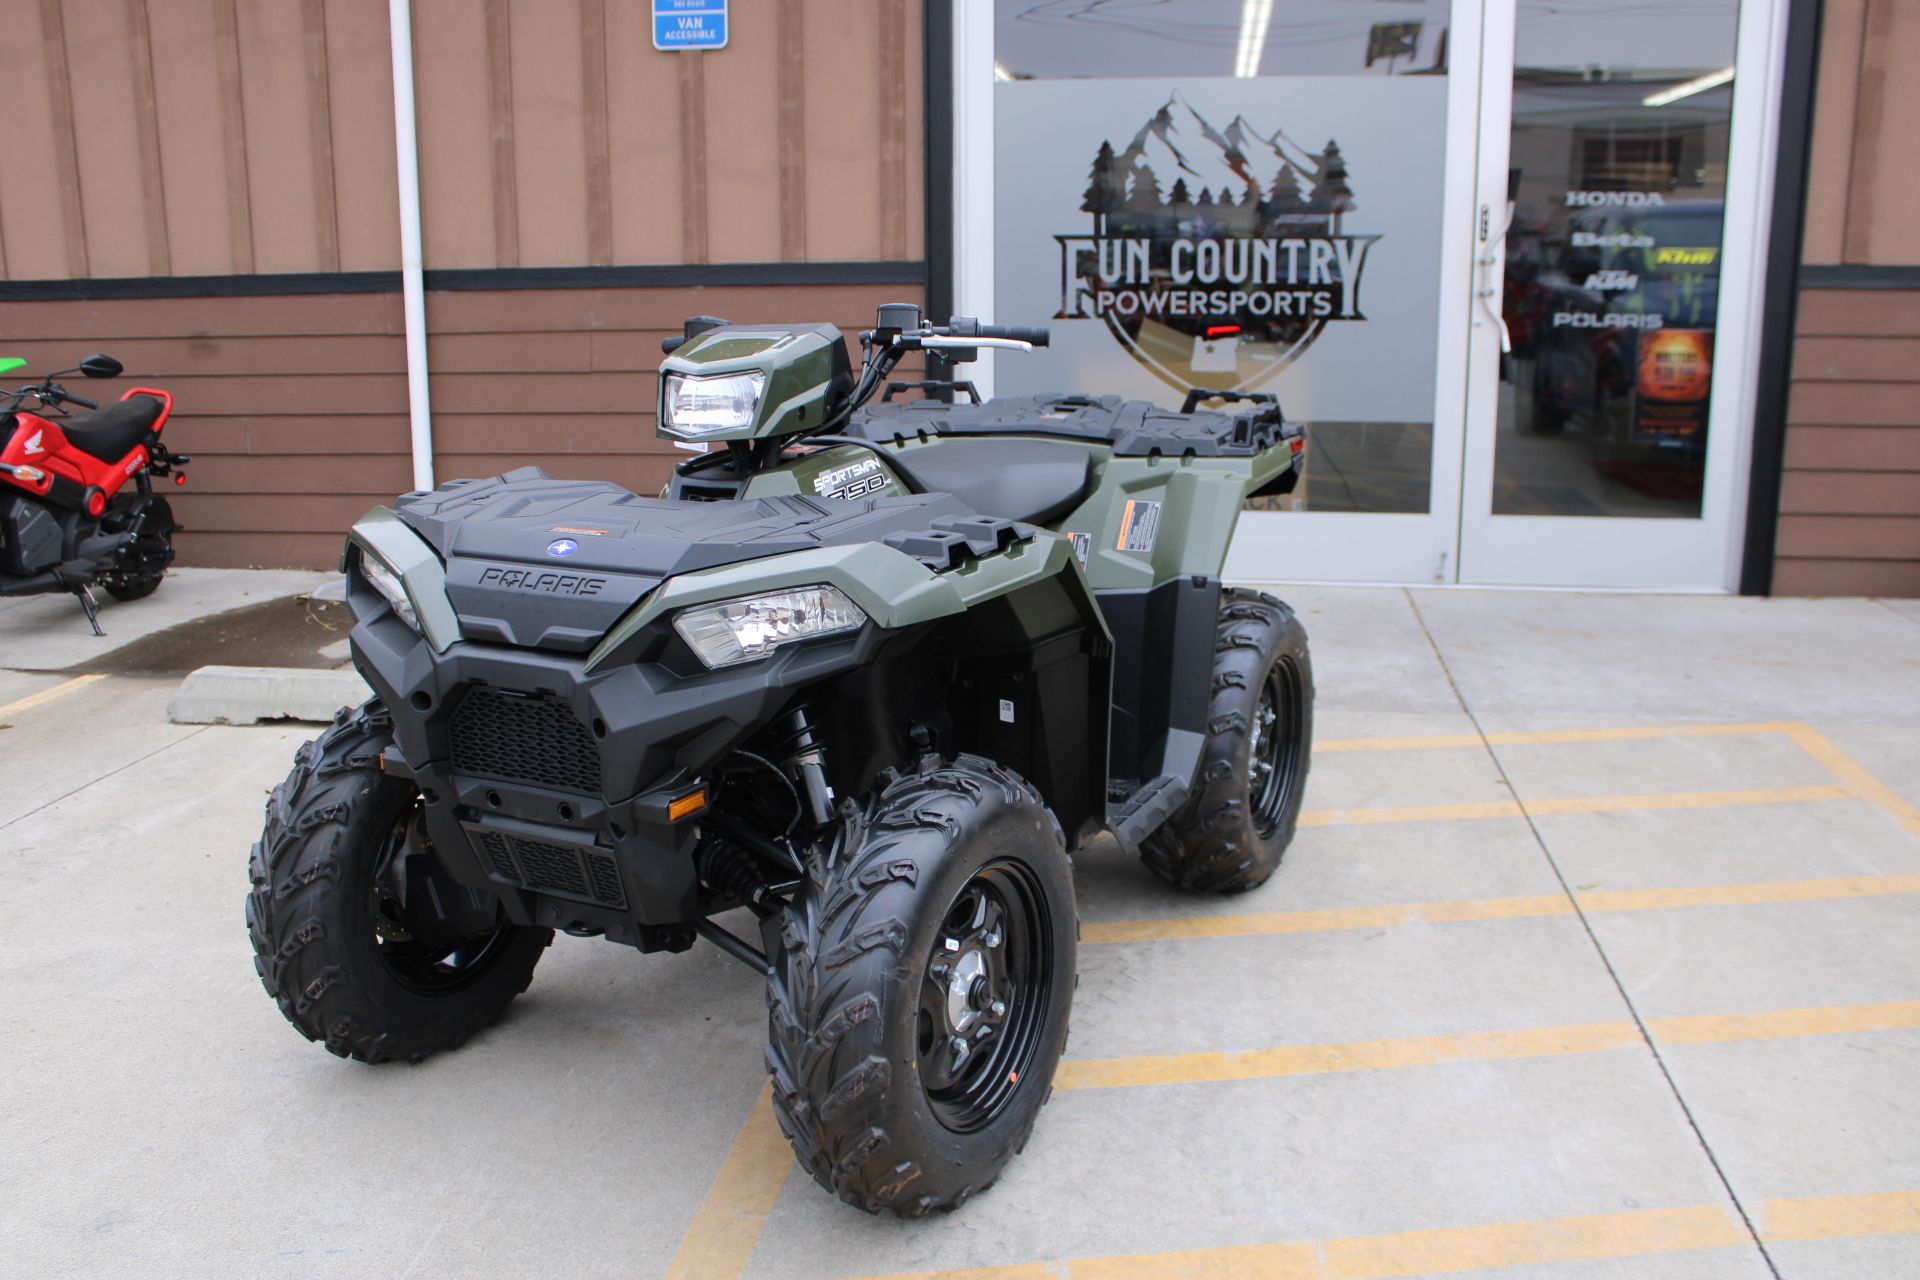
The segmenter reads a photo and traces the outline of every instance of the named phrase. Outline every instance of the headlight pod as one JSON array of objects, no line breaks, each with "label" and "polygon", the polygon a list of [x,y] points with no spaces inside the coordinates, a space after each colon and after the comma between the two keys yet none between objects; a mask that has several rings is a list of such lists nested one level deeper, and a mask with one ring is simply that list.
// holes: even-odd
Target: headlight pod
[{"label": "headlight pod", "polygon": [[678,435],[697,438],[722,432],[746,430],[753,425],[766,382],[766,374],[760,370],[722,375],[698,375],[670,373],[665,376],[663,400],[664,427]]},{"label": "headlight pod", "polygon": [[378,558],[363,548],[358,559],[360,571],[365,580],[391,605],[396,616],[418,633],[421,629],[416,610],[398,573]]},{"label": "headlight pod", "polygon": [[820,584],[689,607],[676,614],[673,627],[708,668],[713,669],[761,658],[785,644],[858,629],[867,621],[867,615],[836,587]]}]

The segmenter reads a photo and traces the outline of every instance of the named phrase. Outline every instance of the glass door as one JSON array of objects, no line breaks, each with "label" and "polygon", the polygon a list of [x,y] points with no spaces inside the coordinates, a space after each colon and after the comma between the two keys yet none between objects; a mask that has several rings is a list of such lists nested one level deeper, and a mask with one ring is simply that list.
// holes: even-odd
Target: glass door
[{"label": "glass door", "polygon": [[1684,5],[1651,5],[1629,0],[1486,0],[1484,99],[1474,236],[1476,276],[1469,373],[1460,570],[1464,582],[1727,590],[1737,578],[1763,225],[1774,43],[1770,0],[1694,0]]},{"label": "glass door", "polygon": [[1453,581],[1456,569],[1472,259],[1458,251],[1470,235],[1481,50],[1479,0],[1184,0],[1163,4],[1060,4],[1047,0],[970,1],[955,8],[956,309],[1005,323],[1049,323],[1051,350],[983,360],[974,381],[999,396],[1068,390],[1146,399],[1177,408],[1192,385],[1272,394],[1309,435],[1306,480],[1296,493],[1252,501],[1226,569],[1239,580]]}]

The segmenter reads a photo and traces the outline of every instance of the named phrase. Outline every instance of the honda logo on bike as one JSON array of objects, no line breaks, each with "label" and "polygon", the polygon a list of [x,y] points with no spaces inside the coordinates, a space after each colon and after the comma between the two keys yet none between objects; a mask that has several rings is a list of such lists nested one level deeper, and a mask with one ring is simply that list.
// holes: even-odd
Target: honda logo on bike
[{"label": "honda logo on bike", "polygon": [[32,436],[27,438],[24,444],[24,452],[29,455],[36,454],[44,452],[43,445],[43,432],[36,431]]}]

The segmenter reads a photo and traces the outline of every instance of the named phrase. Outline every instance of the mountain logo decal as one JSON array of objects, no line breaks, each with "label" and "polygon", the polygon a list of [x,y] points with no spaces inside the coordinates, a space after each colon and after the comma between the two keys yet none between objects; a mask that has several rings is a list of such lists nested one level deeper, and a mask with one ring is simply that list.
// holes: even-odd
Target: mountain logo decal
[{"label": "mountain logo decal", "polygon": [[1099,319],[1136,359],[1179,391],[1196,385],[1231,390],[1258,387],[1304,354],[1330,324],[1365,322],[1360,285],[1369,252],[1381,236],[1348,231],[1347,218],[1358,209],[1347,163],[1334,139],[1312,152],[1279,130],[1266,131],[1240,115],[1219,130],[1176,93],[1145,123],[1122,150],[1103,140],[1093,160],[1080,211],[1092,215],[1092,232],[1055,235],[1061,254],[1061,303],[1054,319]]}]

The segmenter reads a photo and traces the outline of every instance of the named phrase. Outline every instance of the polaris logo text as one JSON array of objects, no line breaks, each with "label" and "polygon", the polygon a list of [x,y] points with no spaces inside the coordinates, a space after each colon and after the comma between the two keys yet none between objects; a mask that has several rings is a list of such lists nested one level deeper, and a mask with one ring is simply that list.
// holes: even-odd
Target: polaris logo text
[{"label": "polaris logo text", "polygon": [[480,584],[510,589],[580,597],[598,596],[606,583],[606,578],[542,571],[488,567],[480,575]]}]

